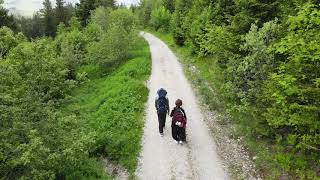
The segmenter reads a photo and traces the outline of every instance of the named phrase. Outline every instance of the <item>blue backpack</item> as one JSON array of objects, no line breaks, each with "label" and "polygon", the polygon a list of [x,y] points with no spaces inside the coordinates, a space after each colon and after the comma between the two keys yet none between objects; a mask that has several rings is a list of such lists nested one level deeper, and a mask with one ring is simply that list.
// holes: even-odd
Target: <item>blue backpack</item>
[{"label": "blue backpack", "polygon": [[157,92],[157,93],[159,97],[158,100],[157,105],[158,103],[158,112],[162,112],[163,113],[164,111],[164,114],[167,110],[167,101],[166,97],[167,91],[162,88]]}]

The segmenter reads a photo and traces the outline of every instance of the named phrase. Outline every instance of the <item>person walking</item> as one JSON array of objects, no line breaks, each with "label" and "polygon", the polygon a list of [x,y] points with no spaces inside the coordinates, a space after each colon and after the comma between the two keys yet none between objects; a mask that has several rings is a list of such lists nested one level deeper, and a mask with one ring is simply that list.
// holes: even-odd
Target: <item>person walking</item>
[{"label": "person walking", "polygon": [[181,106],[182,106],[182,101],[181,99],[177,99],[175,103],[176,107],[174,107],[170,114],[170,117],[172,117],[172,125],[171,123],[172,131],[172,136],[175,141],[178,145],[179,142],[181,144],[186,141],[186,130],[187,118],[186,114],[184,110]]},{"label": "person walking", "polygon": [[163,129],[165,126],[166,121],[166,117],[167,113],[169,115],[170,108],[169,107],[169,101],[167,97],[166,98],[167,92],[165,89],[161,88],[157,91],[157,96],[155,102],[155,106],[157,111],[159,126],[159,131],[161,138],[163,135]]}]

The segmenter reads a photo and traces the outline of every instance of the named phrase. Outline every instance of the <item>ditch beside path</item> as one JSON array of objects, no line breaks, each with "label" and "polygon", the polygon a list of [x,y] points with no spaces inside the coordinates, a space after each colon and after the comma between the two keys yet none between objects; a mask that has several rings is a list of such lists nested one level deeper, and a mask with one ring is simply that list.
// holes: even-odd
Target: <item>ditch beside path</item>
[{"label": "ditch beside path", "polygon": [[[218,180],[229,179],[227,172],[227,168],[223,166],[222,162],[217,154],[215,143],[205,122],[196,98],[191,86],[185,76],[181,65],[178,61],[176,57],[166,44],[151,34],[147,33],[140,33],[149,43],[152,56],[152,71],[150,79],[148,83],[148,87],[150,91],[146,109],[146,119],[142,144],[142,149],[136,174],[138,179],[147,180],[154,180],[159,179],[168,180],[189,179]],[[188,118],[187,131],[187,143],[182,145],[176,144],[171,136],[171,118],[167,117],[166,127],[164,131],[164,137],[160,137],[158,130],[158,125],[157,116],[154,105],[154,102],[157,90],[162,87],[168,91],[168,96],[170,103],[170,108],[174,107],[174,101],[178,98],[183,99],[183,107],[185,110]]]}]

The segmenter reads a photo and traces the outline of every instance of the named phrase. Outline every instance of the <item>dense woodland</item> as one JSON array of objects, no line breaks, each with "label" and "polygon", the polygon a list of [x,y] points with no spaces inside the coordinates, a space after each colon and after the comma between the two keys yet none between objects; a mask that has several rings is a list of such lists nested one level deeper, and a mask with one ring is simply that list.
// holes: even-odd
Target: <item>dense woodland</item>
[{"label": "dense woodland", "polygon": [[[203,63],[203,72],[220,71],[213,77],[207,77],[218,81],[213,87],[220,95],[218,102],[224,102],[221,109],[232,115],[234,123],[240,126],[241,135],[252,141],[265,144],[263,152],[258,150],[254,152],[261,159],[260,166],[262,174],[269,178],[316,179],[320,176],[320,56],[320,5],[318,0],[290,0],[286,1],[274,0],[159,0],[142,0],[136,11],[145,27],[150,27],[164,34],[171,34],[176,45],[187,49],[196,63]],[[216,109],[223,103],[216,103],[212,108]],[[268,157],[264,152],[271,153]]]},{"label": "dense woodland", "polygon": [[79,179],[83,178],[100,179],[108,178],[97,158],[103,155],[127,168],[132,174],[136,166],[136,158],[139,152],[143,124],[142,119],[144,103],[148,93],[143,83],[150,70],[149,54],[145,43],[137,39],[137,23],[142,24],[146,28],[150,27],[164,34],[170,34],[178,47],[187,49],[194,62],[202,65],[203,78],[214,82],[212,87],[218,95],[217,101],[207,98],[213,109],[229,114],[238,128],[238,134],[245,137],[248,148],[254,156],[258,157],[256,161],[261,174],[268,179],[318,179],[320,175],[320,57],[320,6],[318,0],[267,0],[142,0],[138,6],[128,9],[117,7],[113,0],[81,0],[77,5],[65,4],[63,0],[57,0],[55,6],[48,0],[44,0],[42,9],[31,18],[12,16],[2,5],[4,0],[0,0],[0,179]]},{"label": "dense woodland", "polygon": [[0,4],[0,141],[0,179],[109,179],[108,175],[104,172],[104,168],[98,159],[105,156],[110,160],[120,163],[131,172],[135,170],[142,132],[143,124],[143,111],[148,92],[144,82],[150,71],[150,59],[147,44],[138,38],[137,19],[129,9],[116,7],[114,1],[92,0],[82,0],[74,6],[64,4],[62,0],[57,0],[54,8],[49,0],[44,0],[42,9],[31,18],[16,17],[8,14],[7,10],[2,7],[3,0]]}]

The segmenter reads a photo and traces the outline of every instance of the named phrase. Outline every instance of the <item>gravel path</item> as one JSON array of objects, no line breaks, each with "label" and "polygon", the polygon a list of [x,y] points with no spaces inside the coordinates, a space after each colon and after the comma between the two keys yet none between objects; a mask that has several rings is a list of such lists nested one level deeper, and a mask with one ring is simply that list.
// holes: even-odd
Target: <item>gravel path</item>
[{"label": "gravel path", "polygon": [[[150,91],[148,103],[146,109],[146,120],[144,130],[144,134],[142,142],[142,150],[136,175],[139,179],[148,180],[165,179],[163,180],[180,179],[191,179],[218,180],[229,179],[227,172],[216,152],[216,146],[204,121],[204,118],[197,103],[196,98],[189,83],[183,73],[182,67],[175,56],[165,43],[149,33],[142,33],[143,37],[147,40],[150,45],[152,56],[152,74],[150,79],[148,85]],[[187,143],[182,145],[176,144],[171,136],[171,119],[167,116],[166,128],[164,131],[164,137],[160,137],[158,130],[158,123],[154,103],[156,92],[161,86],[168,91],[168,97],[170,101],[171,110],[174,105],[174,101],[178,98],[182,99],[184,104],[183,106],[186,112],[188,118],[187,131]]]}]

